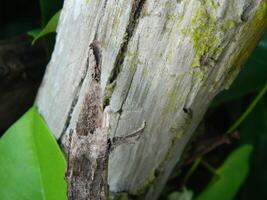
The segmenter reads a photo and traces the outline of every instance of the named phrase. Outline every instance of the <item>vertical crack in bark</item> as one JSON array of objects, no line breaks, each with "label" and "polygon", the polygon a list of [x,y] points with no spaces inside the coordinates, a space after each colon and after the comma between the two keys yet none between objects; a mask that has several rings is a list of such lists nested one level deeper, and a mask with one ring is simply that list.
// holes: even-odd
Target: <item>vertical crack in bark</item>
[{"label": "vertical crack in bark", "polygon": [[[250,15],[250,13],[255,6],[254,4],[253,6],[253,1],[249,1],[248,3],[247,1],[247,5],[246,3],[243,9],[243,12],[241,16],[241,18],[240,16],[242,22],[246,22],[248,19]],[[255,2],[254,3],[255,5]]]},{"label": "vertical crack in bark", "polygon": [[[129,86],[127,90],[126,94],[121,104],[119,113],[120,113],[114,130],[116,131],[114,131],[116,134],[117,130],[118,127],[119,123],[119,122],[121,118],[121,116],[122,108],[126,101],[128,95],[130,91],[130,87],[132,84],[136,70],[135,68],[135,71],[134,71],[132,76],[129,82]],[[137,54],[135,54],[134,59],[133,57],[132,62],[136,62],[137,60]],[[138,39],[136,51],[138,52],[139,50],[139,39]]]},{"label": "vertical crack in bark", "polygon": [[[146,0],[134,0],[133,3],[131,13],[129,20],[124,36],[123,41],[121,45],[120,49],[115,61],[114,67],[109,78],[107,85],[112,84],[117,78],[121,70],[122,65],[124,61],[128,46],[129,43],[133,35],[138,23],[138,21],[140,17],[142,9]],[[109,104],[109,98],[104,105],[104,107],[108,106]]]},{"label": "vertical crack in bark", "polygon": [[68,128],[72,117],[72,114],[77,103],[79,98],[80,91],[85,79],[89,69],[89,57],[88,55],[85,68],[84,73],[81,78],[79,83],[75,91],[75,94],[71,104],[71,106],[69,110],[67,118],[63,129],[60,135],[62,135],[59,137],[62,137],[64,135]]},{"label": "vertical crack in bark", "polygon": [[97,35],[98,36],[97,34],[99,29],[99,26],[104,15],[105,15],[105,11],[107,4],[108,0],[105,0],[104,3],[104,5],[100,12],[101,14],[100,20],[98,22],[96,26],[96,31],[94,37],[94,41],[98,40],[97,39]]},{"label": "vertical crack in bark", "polygon": [[[80,91],[85,79],[88,72],[89,64],[89,55],[87,58],[85,69],[86,68],[83,75],[82,76],[80,81],[75,91],[75,94],[71,104],[71,106],[68,113],[64,127],[60,135],[60,142],[61,140],[63,135],[64,135],[68,128],[72,117],[72,114],[77,103],[79,98]],[[97,24],[97,27],[94,38],[94,41],[96,41],[98,29],[100,22],[104,15],[104,11],[106,7],[107,3],[108,0],[105,0],[103,8],[101,11],[102,14]],[[99,55],[95,55],[96,57],[96,59],[102,59],[101,54],[100,52],[96,52]],[[93,49],[94,53],[95,53],[95,46],[94,42],[90,44],[92,49]],[[98,66],[102,60],[96,60]],[[101,77],[101,74],[100,75]]]}]

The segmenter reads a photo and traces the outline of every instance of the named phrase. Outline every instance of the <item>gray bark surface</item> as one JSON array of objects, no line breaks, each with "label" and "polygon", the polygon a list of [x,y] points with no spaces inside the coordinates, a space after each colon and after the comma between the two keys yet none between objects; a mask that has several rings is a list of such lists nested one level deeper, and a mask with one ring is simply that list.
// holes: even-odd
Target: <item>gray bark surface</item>
[{"label": "gray bark surface", "polygon": [[[58,27],[56,45],[36,101],[39,110],[54,134],[68,148],[68,135],[72,131],[76,134],[86,96],[92,87],[94,68],[89,66],[90,62],[94,62],[101,66],[99,82],[102,112],[108,112],[108,138],[124,136],[142,126],[143,121],[147,123],[141,138],[132,145],[124,144],[115,149],[109,157],[108,168],[108,182],[110,192],[115,193],[126,192],[132,196],[141,197],[148,199],[156,199],[167,180],[171,171],[180,158],[183,151],[193,134],[208,106],[216,94],[230,85],[238,73],[241,66],[259,40],[266,26],[267,0],[210,0],[131,0],[65,0]],[[92,51],[91,43],[98,44],[98,51]]]}]

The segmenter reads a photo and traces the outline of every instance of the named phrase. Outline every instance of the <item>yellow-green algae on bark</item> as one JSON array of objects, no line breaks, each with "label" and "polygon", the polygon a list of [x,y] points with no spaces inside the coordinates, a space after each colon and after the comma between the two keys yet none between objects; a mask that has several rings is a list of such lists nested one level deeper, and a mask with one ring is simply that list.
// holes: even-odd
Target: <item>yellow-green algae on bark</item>
[{"label": "yellow-green algae on bark", "polygon": [[265,0],[264,0],[261,5],[259,9],[256,14],[257,18],[260,20],[264,19],[265,17],[266,19],[267,13],[267,1]]},{"label": "yellow-green algae on bark", "polygon": [[242,42],[240,45],[240,51],[233,56],[230,62],[232,67],[229,71],[225,81],[225,86],[226,90],[230,86],[234,79],[236,75],[240,70],[241,67],[245,62],[251,53],[258,43],[263,34],[266,30],[267,26],[267,0],[263,0],[260,5],[253,18],[244,28],[245,32],[248,34],[244,34],[241,40]]},{"label": "yellow-green algae on bark", "polygon": [[[191,38],[195,52],[195,56],[192,62],[192,67],[201,67],[201,60],[205,58],[212,58],[216,59],[220,54],[222,50],[220,46],[223,34],[229,30],[234,28],[237,26],[237,22],[228,18],[226,21],[220,22],[212,11],[216,10],[217,6],[211,6],[208,10],[208,5],[209,5],[207,1],[201,1],[198,9],[196,13],[192,17],[190,21],[190,27],[182,32]],[[208,2],[213,5],[215,3]]]},{"label": "yellow-green algae on bark", "polygon": [[216,22],[216,17],[211,15],[206,9],[205,7],[205,3],[202,2],[198,10],[191,20],[191,25],[192,27],[185,33],[188,33],[192,40],[194,49],[196,54],[194,60],[193,58],[192,66],[194,67],[198,67],[201,65],[200,63],[202,56],[206,55],[207,53],[211,55],[215,54],[217,50],[220,43],[219,39],[217,35],[218,29],[219,31],[218,26]]}]

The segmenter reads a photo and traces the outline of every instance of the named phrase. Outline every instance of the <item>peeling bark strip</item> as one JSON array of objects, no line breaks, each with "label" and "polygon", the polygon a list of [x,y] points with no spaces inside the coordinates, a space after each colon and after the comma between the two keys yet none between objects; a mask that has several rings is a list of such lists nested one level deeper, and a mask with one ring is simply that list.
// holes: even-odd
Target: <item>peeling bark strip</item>
[{"label": "peeling bark strip", "polygon": [[91,72],[91,81],[89,86],[88,84],[88,92],[85,96],[82,107],[75,130],[71,130],[69,137],[68,166],[66,176],[68,184],[68,200],[105,200],[108,196],[108,191],[107,175],[109,154],[119,145],[133,143],[139,139],[145,127],[145,121],[143,126],[132,133],[124,137],[115,137],[111,139],[108,139],[109,122],[109,109],[107,108],[103,111],[102,94],[100,82],[101,68],[101,53],[99,44],[95,41],[89,46],[88,67],[88,71]]},{"label": "peeling bark strip", "polygon": [[88,59],[93,59],[88,61],[88,71],[92,72],[92,77],[90,85],[88,85],[88,92],[85,96],[81,112],[79,116],[76,128],[70,138],[68,161],[67,179],[68,185],[68,196],[69,200],[79,200],[94,199],[98,200],[105,199],[107,195],[106,193],[108,190],[104,187],[107,187],[106,179],[108,154],[108,138],[107,134],[108,128],[106,125],[107,123],[103,121],[102,102],[101,93],[102,95],[101,87],[99,83],[101,74],[100,61],[100,52],[97,46],[97,42],[93,42],[90,46],[89,53],[94,56],[88,56]]},{"label": "peeling bark strip", "polygon": [[68,200],[81,200],[94,199],[99,200],[106,199],[108,190],[106,189],[107,185],[106,176],[107,171],[108,149],[108,144],[107,135],[104,129],[97,129],[94,133],[86,136],[82,135],[74,134],[71,139],[70,152],[69,157],[67,177],[68,187]]},{"label": "peeling bark strip", "polygon": [[[141,196],[148,200],[157,199],[173,168],[176,164],[214,96],[219,92],[230,85],[238,73],[242,65],[260,38],[267,26],[267,0],[130,0],[65,0],[58,28],[58,34],[55,49],[37,98],[36,103],[40,112],[55,135],[64,145],[64,140],[73,129],[72,149],[74,162],[70,166],[74,169],[68,173],[77,179],[82,179],[76,174],[80,169],[73,164],[88,162],[83,168],[86,177],[94,177],[98,182],[83,183],[80,188],[96,187],[98,191],[84,191],[89,195],[101,195],[105,189],[101,186],[103,182],[99,175],[101,170],[105,171],[104,165],[99,172],[100,164],[107,161],[95,159],[114,145],[133,140],[126,133],[138,129],[144,120],[147,122],[143,137],[133,145],[120,145],[108,158],[108,179],[109,189],[113,194],[124,192],[137,198]],[[103,124],[104,113],[108,113],[107,126]],[[88,58],[88,46],[93,40],[98,42],[91,44],[89,53],[92,59]],[[76,181],[70,181],[71,188],[78,186]],[[95,144],[103,144],[103,147],[95,147]],[[84,154],[84,150],[93,152]],[[104,130],[108,127],[108,135]],[[92,169],[89,174],[89,164]]]}]

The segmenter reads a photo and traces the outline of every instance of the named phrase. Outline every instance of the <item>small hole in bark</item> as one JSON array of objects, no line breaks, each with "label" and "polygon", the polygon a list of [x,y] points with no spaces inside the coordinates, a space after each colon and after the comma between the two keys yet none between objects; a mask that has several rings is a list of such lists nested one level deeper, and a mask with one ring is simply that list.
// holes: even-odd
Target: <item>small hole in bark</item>
[{"label": "small hole in bark", "polygon": [[107,142],[108,144],[108,151],[110,152],[112,145],[112,141],[109,137]]},{"label": "small hole in bark", "polygon": [[190,111],[188,110],[191,110],[187,108],[183,108],[184,113],[189,114]]},{"label": "small hole in bark", "polygon": [[252,3],[248,3],[250,4],[245,5],[243,12],[241,15],[241,17],[240,17],[242,22],[245,22],[249,19],[250,13],[253,7]]},{"label": "small hole in bark", "polygon": [[160,170],[156,169],[154,174],[156,178],[157,177],[158,177],[160,173]]},{"label": "small hole in bark", "polygon": [[193,112],[191,108],[188,108],[184,107],[183,110],[183,112],[189,116],[191,119],[193,116]]},{"label": "small hole in bark", "polygon": [[121,107],[119,111],[118,109],[118,113],[121,114],[123,110],[122,109]]}]

